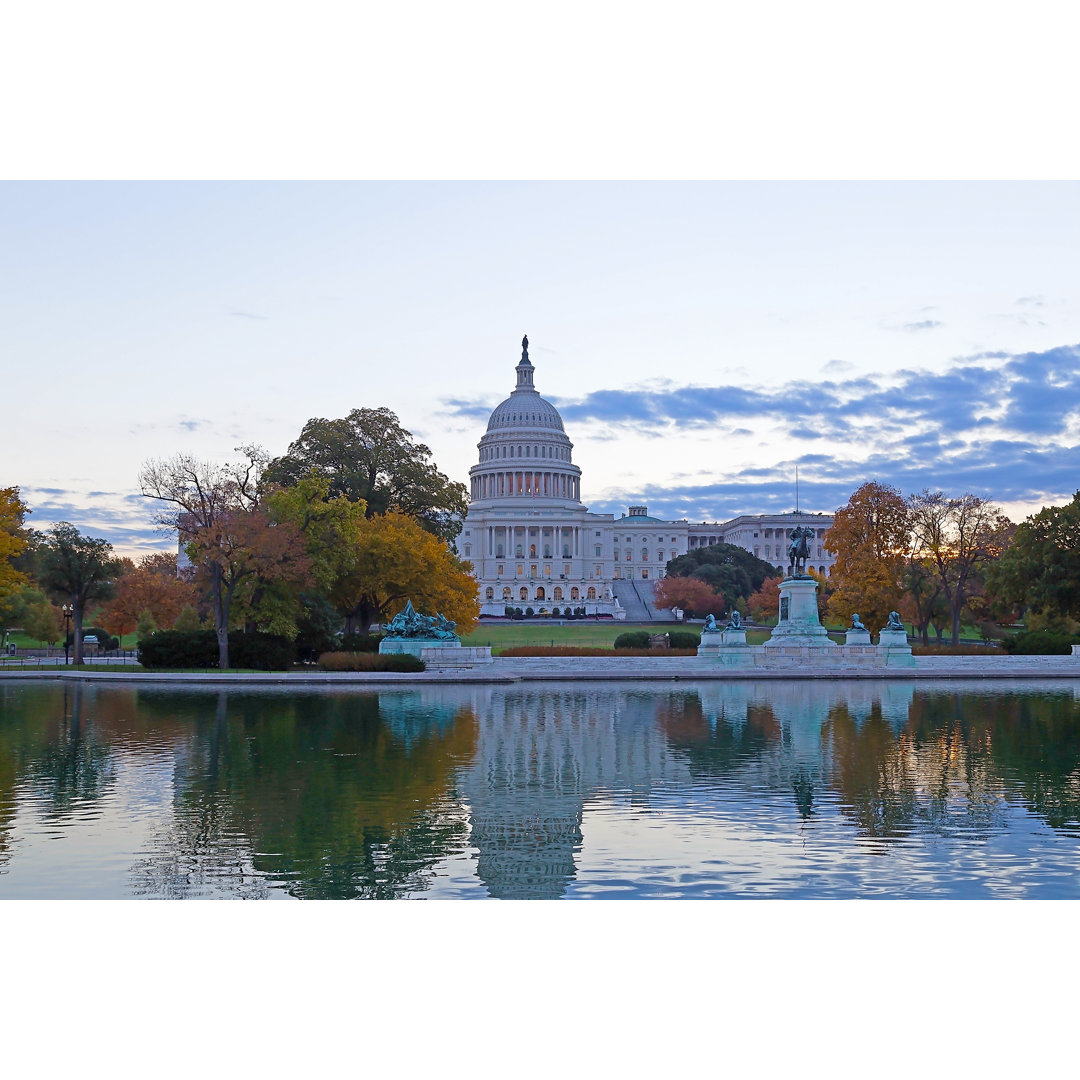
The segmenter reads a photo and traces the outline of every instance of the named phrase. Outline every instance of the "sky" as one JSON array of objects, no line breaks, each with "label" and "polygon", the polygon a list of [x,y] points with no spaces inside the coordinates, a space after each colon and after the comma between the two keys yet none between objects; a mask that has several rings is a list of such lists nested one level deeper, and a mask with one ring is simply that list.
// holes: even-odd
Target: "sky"
[{"label": "sky", "polygon": [[67,519],[131,556],[172,545],[153,525],[153,505],[137,492],[141,463],[180,452],[225,462],[248,442],[281,454],[311,417],[339,417],[356,407],[390,407],[450,477],[465,482],[489,413],[512,390],[522,334],[529,334],[538,390],[560,408],[583,475],[583,501],[595,511],[619,513],[643,501],[654,515],[699,521],[794,509],[796,465],[802,508],[832,512],[865,480],[994,498],[1016,517],[1071,497],[1080,475],[1080,185],[1072,182],[413,182],[66,182],[0,184],[0,317],[4,379],[10,403],[0,485],[19,485],[36,529]]}]

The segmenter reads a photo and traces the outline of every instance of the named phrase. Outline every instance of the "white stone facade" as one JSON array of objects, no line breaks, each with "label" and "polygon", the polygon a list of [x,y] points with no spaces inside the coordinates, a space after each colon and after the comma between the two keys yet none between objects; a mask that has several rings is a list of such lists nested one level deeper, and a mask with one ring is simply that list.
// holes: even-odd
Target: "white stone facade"
[{"label": "white stone facade", "polygon": [[833,560],[824,556],[820,538],[832,523],[832,515],[796,514],[742,516],[724,524],[693,524],[650,517],[645,506],[633,506],[622,517],[591,513],[581,501],[581,471],[572,461],[572,445],[557,409],[538,394],[525,338],[513,393],[493,411],[479,444],[479,461],[470,471],[470,506],[456,545],[458,553],[473,564],[483,615],[503,615],[507,606],[550,610],[584,607],[587,614],[621,616],[613,582],[630,578],[640,587],[664,576],[667,562],[699,546],[720,542],[737,544],[785,571],[787,540],[782,530],[809,524],[817,533],[813,568],[830,568]]}]

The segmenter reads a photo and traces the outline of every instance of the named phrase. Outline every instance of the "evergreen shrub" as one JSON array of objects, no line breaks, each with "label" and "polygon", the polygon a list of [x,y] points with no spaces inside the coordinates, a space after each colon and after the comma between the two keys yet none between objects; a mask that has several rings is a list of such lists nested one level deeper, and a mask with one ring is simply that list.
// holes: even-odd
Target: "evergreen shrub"
[{"label": "evergreen shrub", "polygon": [[615,649],[637,648],[648,648],[650,635],[648,631],[632,631],[622,633],[615,639],[614,646]]},{"label": "evergreen shrub", "polygon": [[690,631],[669,631],[668,636],[671,649],[695,649],[700,646],[700,634]]},{"label": "evergreen shrub", "polygon": [[[386,635],[380,634],[364,634],[355,632],[341,636],[340,650],[346,652],[354,652],[377,653],[381,642]],[[330,652],[335,650],[321,650],[325,652]]]},{"label": "evergreen shrub", "polygon": [[1012,655],[1070,655],[1073,643],[1080,643],[1074,635],[1044,631],[1025,631],[1005,638],[1002,643],[1005,650]]}]

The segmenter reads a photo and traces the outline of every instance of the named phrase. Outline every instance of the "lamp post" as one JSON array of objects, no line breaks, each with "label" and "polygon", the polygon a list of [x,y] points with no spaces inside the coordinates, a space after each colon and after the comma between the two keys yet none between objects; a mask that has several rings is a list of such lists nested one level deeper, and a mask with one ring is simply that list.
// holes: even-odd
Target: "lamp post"
[{"label": "lamp post", "polygon": [[68,658],[70,639],[70,623],[73,616],[73,605],[65,604],[61,608],[65,623],[65,667],[69,662]]}]

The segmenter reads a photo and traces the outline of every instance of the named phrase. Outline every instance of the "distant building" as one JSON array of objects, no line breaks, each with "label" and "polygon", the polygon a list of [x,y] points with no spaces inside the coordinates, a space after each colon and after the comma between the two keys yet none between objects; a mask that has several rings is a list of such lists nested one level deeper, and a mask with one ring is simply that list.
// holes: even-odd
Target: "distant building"
[{"label": "distant building", "polygon": [[664,576],[667,562],[690,550],[721,542],[737,545],[774,564],[778,572],[787,572],[787,538],[795,525],[808,525],[816,531],[813,566],[827,574],[833,563],[820,542],[833,520],[831,515],[804,513],[744,515],[724,523],[691,525],[687,520],[669,521],[649,516],[646,505],[631,506],[623,516],[591,513],[581,501],[581,469],[572,462],[572,445],[557,409],[537,392],[525,338],[513,393],[494,409],[479,445],[479,461],[470,471],[470,505],[456,544],[459,554],[473,563],[483,615],[503,615],[507,606],[541,609],[585,607],[587,613],[620,617],[634,604],[650,605],[653,582]]}]

